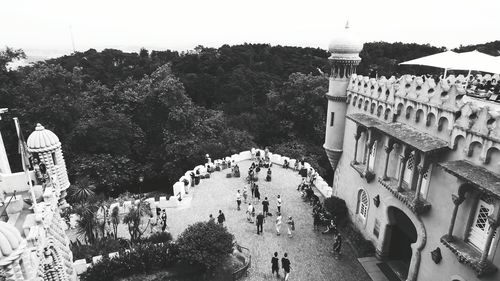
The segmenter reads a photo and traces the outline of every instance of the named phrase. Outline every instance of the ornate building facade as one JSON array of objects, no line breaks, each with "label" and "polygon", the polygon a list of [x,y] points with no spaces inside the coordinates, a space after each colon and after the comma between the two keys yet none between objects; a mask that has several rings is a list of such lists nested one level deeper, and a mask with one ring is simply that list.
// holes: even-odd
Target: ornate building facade
[{"label": "ornate building facade", "polygon": [[334,171],[333,194],[346,200],[352,220],[361,233],[374,244],[378,258],[390,267],[401,279],[410,281],[439,280],[468,281],[475,280],[499,280],[500,252],[498,229],[500,221],[500,112],[497,105],[482,101],[475,101],[465,95],[462,77],[449,76],[437,82],[429,78],[406,75],[398,78],[370,78],[355,74],[362,45],[351,36],[347,27],[343,36],[332,41],[329,50],[332,54],[329,60],[332,66],[329,91],[326,95],[328,106],[324,147]]},{"label": "ornate building facade", "polygon": [[27,156],[31,155],[31,164],[25,162],[26,166],[32,166],[23,172],[12,173],[0,135],[0,194],[0,209],[2,217],[0,224],[0,272],[7,281],[29,280],[76,280],[76,275],[73,267],[72,254],[69,247],[69,240],[65,232],[65,223],[60,214],[61,208],[66,207],[65,192],[69,185],[65,164],[59,140],[55,134],[38,124],[33,132],[29,137],[26,145],[20,137],[21,149],[25,151],[24,156],[27,162]]}]

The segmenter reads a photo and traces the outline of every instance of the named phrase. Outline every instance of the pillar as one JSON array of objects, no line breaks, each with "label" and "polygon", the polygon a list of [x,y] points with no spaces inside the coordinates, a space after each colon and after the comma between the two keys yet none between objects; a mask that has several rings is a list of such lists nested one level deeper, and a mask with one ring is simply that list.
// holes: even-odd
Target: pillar
[{"label": "pillar", "polygon": [[368,129],[368,134],[366,144],[365,155],[366,153],[365,164],[366,164],[365,169],[365,175],[368,174],[369,170],[369,166],[370,158],[374,143],[371,129]]},{"label": "pillar", "polygon": [[462,196],[458,196],[454,194],[452,194],[452,199],[454,206],[454,207],[450,223],[447,237],[449,241],[453,240],[453,232],[459,205],[461,205],[465,199],[466,198]]},{"label": "pillar", "polygon": [[387,180],[388,178],[387,172],[388,168],[388,166],[390,158],[390,154],[393,149],[394,145],[394,144],[391,143],[390,140],[389,140],[387,145],[384,148],[384,149],[386,153],[385,165],[384,166],[383,180]]},{"label": "pillar", "polygon": [[354,133],[355,141],[355,146],[354,155],[353,164],[357,164],[358,163],[357,161],[358,145],[361,134],[360,133],[356,133],[355,135]]},{"label": "pillar", "polygon": [[[416,192],[414,200],[415,203],[419,201],[420,201],[420,195],[423,178],[424,175],[428,167],[427,161],[428,163],[427,156],[424,154],[423,154],[420,161],[419,165],[417,167],[418,171],[418,175],[417,184],[415,192]],[[415,166],[414,169],[415,171]]]},{"label": "pillar", "polygon": [[498,220],[490,216],[488,218],[489,225],[490,227],[484,249],[483,250],[481,256],[480,263],[484,264],[487,260],[491,246],[492,241],[495,233],[498,226]]},{"label": "pillar", "polygon": [[408,147],[405,145],[404,145],[402,154],[399,155],[401,164],[399,174],[398,181],[398,185],[397,187],[398,191],[403,191],[403,187],[402,187],[405,169],[406,169],[406,165],[408,158],[409,154],[408,151]]}]

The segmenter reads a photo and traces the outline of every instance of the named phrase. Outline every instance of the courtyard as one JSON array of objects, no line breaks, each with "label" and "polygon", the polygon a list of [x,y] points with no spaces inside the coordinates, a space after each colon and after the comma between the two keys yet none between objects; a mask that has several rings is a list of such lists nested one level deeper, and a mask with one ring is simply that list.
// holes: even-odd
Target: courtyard
[{"label": "courtyard", "polygon": [[[199,221],[207,221],[210,214],[217,218],[218,211],[222,210],[226,218],[225,225],[240,245],[249,248],[252,256],[252,263],[245,281],[270,280],[275,279],[271,274],[271,258],[274,252],[278,251],[280,259],[286,251],[291,261],[292,270],[289,280],[340,280],[353,281],[370,280],[352,252],[348,243],[343,242],[342,257],[338,260],[334,259],[332,252],[333,237],[313,230],[312,209],[310,205],[304,202],[296,188],[300,181],[300,175],[292,170],[287,170],[275,165],[272,168],[272,182],[264,182],[265,170],[260,171],[258,183],[262,200],[267,196],[270,202],[270,211],[274,216],[266,218],[263,235],[256,235],[256,225],[247,222],[245,211],[248,205],[242,204],[241,210],[237,211],[236,200],[236,193],[238,189],[242,190],[246,183],[244,179],[252,161],[239,162],[242,178],[226,178],[229,169],[211,174],[211,178],[202,180],[200,184],[192,188],[180,207],[173,209],[167,209],[169,230],[175,238],[189,225]],[[282,196],[282,204],[283,222],[290,216],[294,217],[296,229],[293,238],[289,238],[286,234],[286,224],[282,224],[282,236],[277,236],[274,223],[276,216],[276,198],[278,194]],[[255,200],[257,213],[262,210],[262,204]],[[251,195],[249,190],[249,200]]]}]

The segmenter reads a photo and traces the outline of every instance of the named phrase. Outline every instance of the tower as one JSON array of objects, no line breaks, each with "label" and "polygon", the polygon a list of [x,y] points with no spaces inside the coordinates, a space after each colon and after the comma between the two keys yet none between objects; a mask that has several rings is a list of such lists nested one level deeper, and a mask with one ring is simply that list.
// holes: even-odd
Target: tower
[{"label": "tower", "polygon": [[325,95],[328,101],[328,107],[326,125],[325,142],[323,146],[325,150],[333,170],[335,171],[339,160],[343,151],[343,144],[347,104],[347,89],[350,77],[356,70],[357,66],[361,60],[358,53],[363,49],[363,44],[354,37],[349,31],[349,25],[347,23],[342,33],[330,43],[329,48],[331,55],[328,59],[331,67],[331,75],[329,79],[329,86],[328,93]]},{"label": "tower", "polygon": [[45,164],[49,173],[57,182],[61,191],[60,196],[60,203],[64,205],[65,203],[66,190],[70,185],[69,179],[68,179],[66,167],[59,139],[52,131],[46,129],[38,122],[34,132],[31,133],[27,140],[28,151]]}]

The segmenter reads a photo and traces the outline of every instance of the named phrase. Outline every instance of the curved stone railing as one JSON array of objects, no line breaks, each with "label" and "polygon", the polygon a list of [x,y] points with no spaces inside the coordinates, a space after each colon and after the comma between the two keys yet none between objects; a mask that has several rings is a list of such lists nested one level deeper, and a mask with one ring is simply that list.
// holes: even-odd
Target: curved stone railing
[{"label": "curved stone railing", "polygon": [[244,265],[233,272],[232,276],[233,278],[233,280],[237,280],[241,278],[247,274],[247,271],[248,269],[251,265],[251,256],[250,251],[248,248],[241,246],[238,245],[238,250],[243,253],[244,251],[246,254],[246,256]]}]

